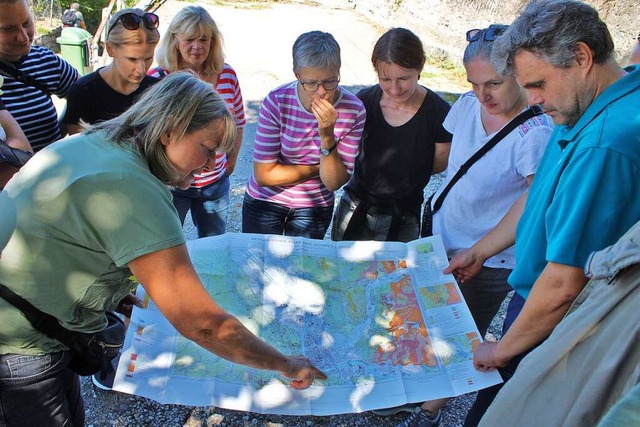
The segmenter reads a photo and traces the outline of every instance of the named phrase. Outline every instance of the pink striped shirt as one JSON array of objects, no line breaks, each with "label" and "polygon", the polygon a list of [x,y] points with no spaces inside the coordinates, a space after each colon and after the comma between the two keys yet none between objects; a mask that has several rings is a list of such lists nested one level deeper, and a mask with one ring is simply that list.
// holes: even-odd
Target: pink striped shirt
[{"label": "pink striped shirt", "polygon": [[[237,76],[233,68],[229,65],[225,63],[219,75],[214,88],[229,105],[229,109],[235,118],[236,125],[239,129],[244,127],[246,123],[246,118],[244,113],[243,100]],[[227,157],[225,153],[217,153],[213,170],[203,169],[202,173],[195,176],[194,181],[191,185],[192,188],[201,188],[213,183],[222,177],[226,171],[227,165]],[[153,77],[161,78],[169,74],[160,67],[156,67],[147,73]]]},{"label": "pink striped shirt", "polygon": [[[254,163],[279,163],[287,165],[311,165],[320,163],[320,139],[317,120],[314,115],[306,110],[302,105],[297,94],[297,80],[277,88],[268,94],[261,107],[253,152]],[[334,193],[326,188],[319,177],[313,178],[297,184],[281,186],[259,186],[252,173],[247,186],[247,194],[256,199],[272,202],[293,208],[325,207],[334,205]],[[340,94],[334,105],[338,115],[334,129],[336,142],[338,140],[337,152],[351,175],[353,169],[364,127],[366,115],[362,102],[354,95],[340,87]]]}]

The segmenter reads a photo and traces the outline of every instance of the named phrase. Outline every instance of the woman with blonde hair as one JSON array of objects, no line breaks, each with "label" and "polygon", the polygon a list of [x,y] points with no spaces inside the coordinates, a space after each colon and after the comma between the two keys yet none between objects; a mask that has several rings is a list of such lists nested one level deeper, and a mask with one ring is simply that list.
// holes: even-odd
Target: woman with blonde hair
[{"label": "woman with blonde hair", "polygon": [[175,15],[160,43],[156,55],[156,60],[159,66],[148,73],[152,76],[162,78],[168,74],[180,70],[191,70],[208,83],[227,101],[234,116],[237,128],[236,143],[229,153],[218,153],[213,167],[204,169],[195,179],[190,188],[173,190],[174,202],[182,224],[189,209],[199,237],[219,235],[225,233],[230,200],[229,191],[230,187],[229,176],[234,170],[243,137],[243,128],[246,123],[242,96],[237,76],[233,68],[224,62],[223,38],[215,22],[208,12],[200,6],[187,6]]},{"label": "woman with blonde hair", "polygon": [[[117,118],[100,123],[83,133],[48,146],[27,163],[0,194],[0,283],[58,321],[66,329],[91,334],[104,328],[107,322],[105,312],[116,309],[118,302],[128,297],[134,285],[128,278],[133,274],[166,318],[182,334],[204,348],[227,360],[257,368],[277,371],[290,379],[290,387],[307,388],[315,378],[326,378],[306,357],[284,355],[249,331],[237,318],[224,311],[208,294],[190,260],[180,222],[175,212],[167,186],[187,188],[196,173],[215,160],[215,153],[229,151],[235,144],[235,122],[223,99],[207,84],[187,72],[173,74],[145,93],[138,102]],[[73,353],[58,341],[39,332],[16,307],[0,297],[0,402],[0,426],[84,426],[84,411],[78,375],[68,367]]]},{"label": "woman with blonde hair", "polygon": [[138,9],[121,9],[110,20],[106,42],[106,51],[113,60],[109,65],[85,76],[74,83],[68,94],[66,110],[61,121],[69,134],[82,132],[82,123],[91,124],[117,117],[125,111],[139,98],[142,93],[158,80],[146,75],[153,61],[155,48],[160,38],[158,30],[159,20],[157,15]]}]

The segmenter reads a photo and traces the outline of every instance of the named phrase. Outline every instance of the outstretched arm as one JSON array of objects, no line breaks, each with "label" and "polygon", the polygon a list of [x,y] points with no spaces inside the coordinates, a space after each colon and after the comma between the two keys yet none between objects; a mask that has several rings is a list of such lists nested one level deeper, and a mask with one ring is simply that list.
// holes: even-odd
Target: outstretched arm
[{"label": "outstretched arm", "polygon": [[[449,265],[443,272],[453,274],[458,282],[462,283],[474,277],[481,269],[485,261],[492,256],[511,246],[515,243],[515,231],[519,220],[522,214],[529,193],[527,192],[517,199],[498,224],[490,231],[470,248],[456,254],[451,260]],[[534,176],[531,175],[526,178],[530,186]]]},{"label": "outstretched arm", "polygon": [[276,370],[291,379],[290,385],[294,388],[307,388],[315,378],[327,378],[324,374],[312,365],[307,358],[300,356],[286,356],[253,334],[239,322],[237,318],[226,312],[211,298],[202,285],[191,262],[185,244],[141,256],[129,263],[130,269],[165,316],[181,334],[208,350],[230,361],[261,369]]}]

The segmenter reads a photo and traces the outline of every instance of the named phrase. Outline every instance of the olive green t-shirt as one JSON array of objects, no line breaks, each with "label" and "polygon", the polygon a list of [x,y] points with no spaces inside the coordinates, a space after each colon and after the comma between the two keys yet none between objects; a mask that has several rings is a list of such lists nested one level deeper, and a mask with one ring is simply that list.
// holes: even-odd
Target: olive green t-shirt
[{"label": "olive green t-shirt", "polygon": [[[0,281],[41,310],[54,316],[68,329],[89,332],[100,331],[105,325],[104,310],[113,310],[121,298],[132,290],[131,273],[127,266],[129,262],[143,255],[185,243],[184,235],[168,189],[150,171],[146,160],[140,157],[134,150],[105,141],[103,134],[81,134],[55,143],[35,155],[0,193],[0,248],[6,244],[0,255]],[[53,352],[65,349],[61,344],[37,332],[20,312],[0,298],[0,353],[36,354]]]}]

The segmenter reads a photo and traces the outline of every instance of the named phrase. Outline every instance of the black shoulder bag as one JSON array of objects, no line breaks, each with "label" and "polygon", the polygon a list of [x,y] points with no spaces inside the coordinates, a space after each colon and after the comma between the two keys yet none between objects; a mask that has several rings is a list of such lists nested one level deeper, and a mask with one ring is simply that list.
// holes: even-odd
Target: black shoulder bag
[{"label": "black shoulder bag", "polygon": [[0,60],[0,74],[6,75],[24,83],[41,91],[50,97],[52,93],[46,84],[38,80],[32,76],[16,68],[13,64]]},{"label": "black shoulder bag", "polygon": [[422,219],[421,237],[427,237],[433,235],[433,216],[441,207],[445,198],[455,184],[470,168],[475,163],[499,142],[516,128],[527,120],[543,113],[542,109],[536,105],[519,114],[506,125],[464,163],[450,181],[436,200],[432,207],[432,200],[434,195],[431,195],[424,204]]},{"label": "black shoulder bag", "polygon": [[82,376],[92,375],[100,372],[101,379],[106,379],[107,375],[114,371],[111,362],[119,353],[123,345],[126,327],[122,319],[113,313],[106,312],[108,324],[104,330],[93,334],[71,331],[61,326],[59,322],[55,317],[43,312],[2,284],[0,284],[0,297],[13,305],[21,311],[36,330],[53,339],[57,340],[73,351],[73,356],[68,368]]}]

